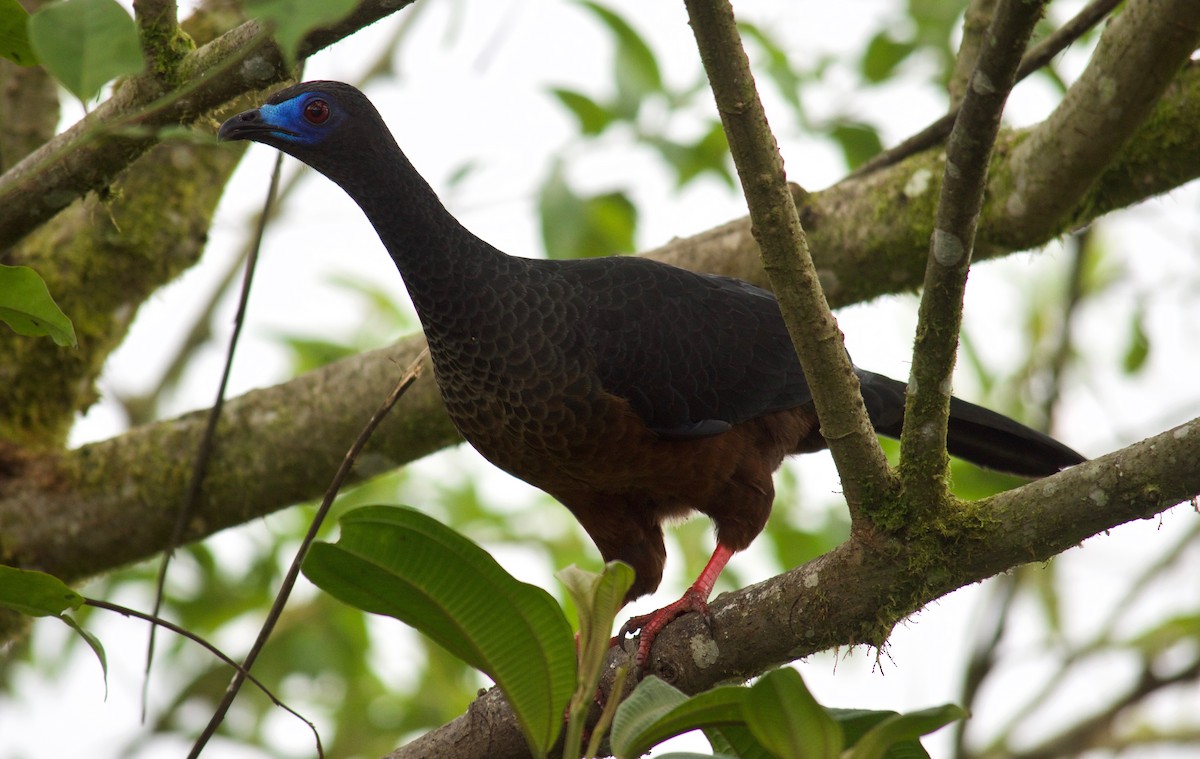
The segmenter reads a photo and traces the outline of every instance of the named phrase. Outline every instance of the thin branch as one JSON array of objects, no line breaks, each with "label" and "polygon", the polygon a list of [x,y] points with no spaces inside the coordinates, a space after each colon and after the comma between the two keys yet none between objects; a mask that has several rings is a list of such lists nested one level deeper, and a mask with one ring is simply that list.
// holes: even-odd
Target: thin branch
[{"label": "thin branch", "polygon": [[964,15],[961,41],[947,90],[950,98],[951,112],[956,113],[960,107],[972,74],[975,69],[999,0],[970,0]]},{"label": "thin branch", "polygon": [[[1151,695],[1170,686],[1192,682],[1200,677],[1200,657],[1189,665],[1164,676],[1156,673],[1151,662],[1143,662],[1143,668],[1137,681],[1099,712],[1074,724],[1070,728],[1037,746],[1024,751],[1014,751],[1008,755],[1014,759],[1054,759],[1065,756],[1076,756],[1094,748],[1106,748],[1117,732],[1117,724],[1124,711],[1132,706],[1143,702]],[[1139,744],[1135,737],[1131,745]]]},{"label": "thin branch", "polygon": [[[1027,52],[1023,58],[1017,74],[1017,81],[1021,81],[1037,70],[1048,64],[1052,59],[1077,40],[1109,14],[1123,0],[1093,0],[1074,17]],[[959,111],[956,104],[947,114],[899,144],[875,156],[858,167],[844,178],[842,182],[861,177],[897,163],[911,156],[940,144],[949,134]]]},{"label": "thin branch", "polygon": [[1054,420],[1062,390],[1064,374],[1074,351],[1072,325],[1083,298],[1084,274],[1092,254],[1093,235],[1090,226],[1071,236],[1069,240],[1070,261],[1062,310],[1059,318],[1058,331],[1054,347],[1049,359],[1049,387],[1042,404],[1041,416],[1047,430],[1054,430]]},{"label": "thin branch", "polygon": [[900,475],[913,503],[932,508],[947,498],[945,475],[947,464],[946,442],[951,380],[961,324],[963,297],[986,183],[989,160],[1007,97],[1014,83],[1022,52],[1044,7],[1042,3],[1023,0],[1001,0],[946,148],[946,162],[920,305],[901,443]]},{"label": "thin branch", "polygon": [[[1116,644],[1115,631],[1127,620],[1127,611],[1137,599],[1145,597],[1148,587],[1157,580],[1189,550],[1200,533],[1200,524],[1194,526],[1170,547],[1163,551],[1130,582],[1120,597],[1108,605],[1108,614],[1088,641],[1067,651],[1058,661],[1054,672],[1044,680],[1041,686],[1024,694],[1024,702],[1017,711],[1008,717],[1001,728],[994,733],[1001,737],[1015,735],[1027,720],[1043,711],[1051,697],[1065,685],[1067,672],[1079,662]],[[987,750],[986,754],[1007,753],[1007,748],[998,743]]]},{"label": "thin branch", "polygon": [[[276,156],[267,191],[246,262],[237,308],[214,403],[208,412],[204,431],[193,459],[194,463],[188,487],[181,502],[176,506],[176,517],[168,542],[163,548],[156,581],[153,615],[158,616],[163,603],[168,570],[175,551],[183,542],[188,525],[192,520],[199,506],[201,493],[216,444],[217,427],[225,404],[228,384],[244,323],[258,258],[270,213],[278,191],[283,162],[281,154]],[[147,644],[142,708],[144,717],[151,669],[155,647],[155,628],[152,626]]]},{"label": "thin branch", "polygon": [[282,582],[281,586],[253,645],[231,682],[208,724],[195,742],[189,754],[189,759],[197,758],[209,740],[215,733],[245,681],[247,675],[277,624],[300,573],[302,563],[308,552],[333,504],[334,499],[346,481],[358,456],[379,425],[403,395],[422,373],[428,351],[422,351],[405,372],[384,401],[367,422],[345,455],[327,490]]},{"label": "thin branch", "polygon": [[239,672],[255,686],[276,706],[288,712],[306,724],[314,735],[318,757],[324,757],[324,752],[319,733],[315,725],[301,714],[278,698],[269,688],[221,650],[201,636],[154,614],[149,614],[98,599],[85,598],[83,604],[149,622],[155,627],[162,627],[200,645],[225,664]]},{"label": "thin branch", "polygon": [[881,499],[894,490],[894,480],[868,418],[858,384],[835,319],[826,300],[785,175],[783,163],[755,87],[753,75],[728,0],[685,0],[689,18],[749,207],[753,235],[761,249],[764,268],[774,290],[812,394],[823,434],[837,465],[852,517],[869,496]]},{"label": "thin branch", "polygon": [[[1006,573],[995,578],[986,586],[987,594],[981,602],[982,609],[975,614],[976,631],[963,675],[959,698],[956,703],[972,714],[981,688],[997,665],[997,651],[1007,629],[1008,616],[1021,585],[1018,573]],[[957,759],[966,759],[965,738],[968,721],[962,720],[953,725],[953,756]]]}]

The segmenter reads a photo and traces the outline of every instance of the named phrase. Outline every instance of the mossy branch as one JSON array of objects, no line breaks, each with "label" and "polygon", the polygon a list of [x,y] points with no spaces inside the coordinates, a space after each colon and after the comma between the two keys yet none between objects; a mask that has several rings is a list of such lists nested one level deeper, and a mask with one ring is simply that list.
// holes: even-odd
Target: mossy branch
[{"label": "mossy branch", "polygon": [[[914,544],[896,542],[871,547],[854,540],[789,572],[713,600],[711,629],[696,615],[686,616],[665,629],[656,641],[652,672],[687,693],[697,693],[732,680],[743,680],[780,665],[835,646],[882,645],[893,627],[913,612],[957,589],[1029,562],[1042,561],[1121,524],[1154,517],[1200,492],[1200,468],[1178,466],[1178,461],[1195,461],[1200,454],[1200,422],[1200,418],[1127,448],[1053,476],[973,504],[960,520]],[[523,759],[529,755],[516,722],[496,688],[477,698],[465,714],[387,755],[389,759],[452,755],[457,759]],[[630,662],[629,654],[614,648],[600,690],[609,687],[616,667]]]},{"label": "mossy branch", "polygon": [[1045,4],[1023,0],[1001,0],[979,51],[978,61],[962,99],[961,107],[948,141],[934,229],[926,265],[901,442],[900,474],[910,505],[931,508],[946,502],[949,495],[945,479],[948,463],[946,444],[952,372],[956,357],[965,290],[987,178],[989,161],[1009,92],[1016,81],[1017,67]]}]

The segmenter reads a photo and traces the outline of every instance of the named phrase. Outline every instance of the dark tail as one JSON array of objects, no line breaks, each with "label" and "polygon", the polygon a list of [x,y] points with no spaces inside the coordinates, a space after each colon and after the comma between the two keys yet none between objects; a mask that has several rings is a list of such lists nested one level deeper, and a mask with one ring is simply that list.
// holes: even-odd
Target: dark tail
[{"label": "dark tail", "polygon": [[[1000,414],[952,396],[948,426],[947,447],[950,454],[985,468],[1031,478],[1047,477],[1066,467],[1087,461],[1084,457],[1056,440]],[[905,383],[859,369],[859,375],[865,404],[873,425],[878,433],[898,439],[902,430],[906,387]]]}]

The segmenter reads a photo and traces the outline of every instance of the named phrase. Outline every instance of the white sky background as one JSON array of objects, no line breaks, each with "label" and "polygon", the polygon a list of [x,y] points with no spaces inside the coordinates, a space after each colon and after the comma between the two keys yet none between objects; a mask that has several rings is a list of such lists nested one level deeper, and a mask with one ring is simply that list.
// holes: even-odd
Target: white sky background
[{"label": "white sky background", "polygon": [[[574,135],[574,121],[547,93],[549,86],[568,86],[594,95],[610,84],[611,38],[583,11],[566,2],[423,2],[420,32],[409,37],[398,67],[403,75],[368,91],[410,158],[461,220],[481,237],[514,255],[540,254],[535,190],[553,151]],[[1200,389],[1196,385],[1200,321],[1196,304],[1199,192],[1192,186],[1103,225],[1102,234],[1128,263],[1130,281],[1080,313],[1076,328],[1082,345],[1099,356],[1087,365],[1096,372],[1064,401],[1057,436],[1088,455],[1098,455],[1193,417],[1200,411]],[[379,284],[406,301],[403,284],[361,213],[334,185],[313,174],[267,236],[229,395],[283,381],[288,359],[272,338],[277,333],[345,335],[361,321],[360,305],[327,282],[344,274]],[[137,731],[145,627],[95,616],[96,630],[109,649],[109,696],[105,702],[97,665],[82,651],[54,682],[22,678],[20,703],[0,702],[0,759],[79,754],[81,735],[91,756],[107,757]],[[882,661],[866,648],[811,658],[799,667],[819,700],[827,705],[910,710],[956,700],[961,667],[980,600],[974,588],[944,598],[898,628]],[[260,205],[275,152],[255,145],[227,191],[203,263],[147,302],[126,344],[114,354],[101,381],[103,391],[139,392],[153,385],[175,340],[241,243],[246,220]],[[640,211],[639,250],[745,214],[742,198],[707,178],[676,196],[672,180],[648,152],[610,140],[611,149],[573,168],[580,189],[633,188]],[[1191,509],[1177,508],[1159,520],[1127,526],[1071,552],[1061,562],[1068,631],[1086,631],[1120,593],[1132,566],[1149,562],[1196,522]],[[763,0],[735,2],[739,15],[774,31],[798,60],[810,62],[823,52],[858,49],[897,4],[884,0],[841,3]],[[1061,272],[1066,257],[1023,255],[972,270],[965,321],[992,367],[1020,359],[1020,313],[1032,281]],[[939,116],[938,93],[919,87],[862,90],[852,72],[835,67],[804,95],[813,117],[849,111],[882,126],[889,145]],[[902,378],[907,376],[913,325],[913,299],[896,297],[840,311],[839,320],[858,364]],[[681,2],[608,1],[651,42],[668,82],[692,83],[699,70]],[[814,190],[835,182],[846,171],[836,150],[796,132],[770,86],[761,83],[791,178]],[[309,61],[307,78],[354,79],[398,23],[392,18]],[[1124,350],[1133,293],[1169,284],[1167,295],[1149,303],[1150,367],[1135,379],[1119,375],[1110,357]],[[432,479],[459,476],[463,465],[480,472],[486,498],[521,499],[528,487],[491,468],[467,448],[415,465]],[[174,401],[173,413],[210,405],[235,304],[228,301],[214,325],[225,331]],[[1191,551],[1191,574],[1140,603],[1145,620],[1163,615],[1162,609],[1195,607],[1200,588],[1200,555]],[[1103,703],[1103,682],[1129,675],[1119,662],[1096,672],[1095,681],[1073,684],[1062,712],[1076,714]],[[803,483],[817,504],[833,499],[840,485],[826,453],[803,457]],[[1043,117],[1055,98],[1042,84],[1022,85],[1010,103],[1010,120],[1028,124]],[[77,428],[74,439],[81,442],[117,435],[123,423],[113,404],[102,401]],[[303,726],[282,715],[273,723],[281,745],[305,753],[311,740]],[[690,579],[678,575],[678,559],[669,562],[665,587],[634,610],[649,610],[670,600]],[[501,558],[516,575],[551,589],[550,568],[511,561]],[[1047,669],[1033,660],[1007,684],[1026,693]],[[1036,609],[1026,609],[1015,639],[1036,651]],[[1005,698],[1000,695],[975,720],[992,728],[1003,722]],[[27,729],[54,715],[72,714],[71,733]],[[468,160],[478,168],[454,193],[444,193],[448,176]],[[1193,690],[1189,701],[1166,708],[1165,715],[1200,714],[1200,695]],[[62,639],[42,622],[37,645],[49,657]],[[764,564],[752,550],[734,560],[745,577]],[[1083,3],[1057,1],[1051,8],[1056,19],[1069,18]],[[180,756],[182,746],[160,741],[151,756]],[[1063,66],[1074,71],[1086,61],[1086,53],[1067,53]],[[946,754],[944,736],[925,739],[935,757]],[[161,700],[172,697],[165,678],[150,691]],[[236,657],[253,633],[245,641],[220,641]],[[244,549],[245,540],[223,535],[217,543]],[[1059,714],[1048,709],[1044,728],[1053,730]],[[221,745],[212,755],[242,756]],[[959,385],[958,392],[971,399],[974,387]],[[1127,631],[1139,629],[1133,613]]]}]

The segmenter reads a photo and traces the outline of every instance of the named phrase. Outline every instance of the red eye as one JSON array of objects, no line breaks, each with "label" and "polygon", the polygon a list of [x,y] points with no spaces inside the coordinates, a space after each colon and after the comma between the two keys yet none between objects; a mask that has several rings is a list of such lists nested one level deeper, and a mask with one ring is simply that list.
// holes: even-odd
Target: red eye
[{"label": "red eye", "polygon": [[315,99],[310,101],[304,106],[303,113],[305,119],[310,123],[316,125],[323,124],[330,116],[330,107],[326,101],[319,99]]}]

